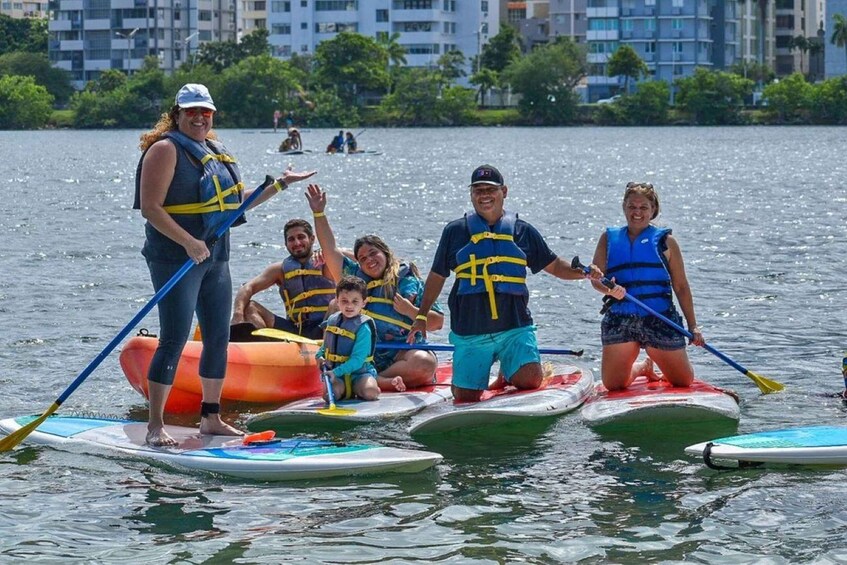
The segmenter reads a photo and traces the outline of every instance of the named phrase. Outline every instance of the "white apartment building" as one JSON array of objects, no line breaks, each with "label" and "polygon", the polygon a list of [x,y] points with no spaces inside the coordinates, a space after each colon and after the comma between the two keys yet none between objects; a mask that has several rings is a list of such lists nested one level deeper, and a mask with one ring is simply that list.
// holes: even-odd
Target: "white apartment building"
[{"label": "white apartment building", "polygon": [[53,0],[49,31],[48,56],[54,65],[71,73],[72,84],[80,90],[88,81],[97,79],[105,69],[120,69],[130,74],[141,67],[144,59],[149,55],[158,56],[161,69],[171,72],[195,54],[201,42],[236,40],[237,9],[235,0]]},{"label": "white apartment building", "polygon": [[441,55],[455,49],[461,51],[469,60],[480,52],[481,48],[499,29],[499,5],[496,0],[270,0],[268,15],[269,38],[274,56],[289,58],[293,53],[312,54],[320,42],[334,38],[339,32],[348,31],[371,37],[387,37],[396,31],[400,34],[398,42],[406,48],[407,66],[420,67],[434,66]]},{"label": "white apartment building", "polygon": [[817,37],[817,33],[823,19],[823,7],[820,0],[775,0],[775,30],[776,52],[775,71],[778,76],[782,76],[801,71],[808,72],[809,68],[808,62],[809,54],[791,47],[791,41],[794,37],[803,36],[809,39]]},{"label": "white apartment building", "polygon": [[48,16],[48,0],[0,0],[0,14],[8,16],[16,19],[25,18],[43,18]]}]

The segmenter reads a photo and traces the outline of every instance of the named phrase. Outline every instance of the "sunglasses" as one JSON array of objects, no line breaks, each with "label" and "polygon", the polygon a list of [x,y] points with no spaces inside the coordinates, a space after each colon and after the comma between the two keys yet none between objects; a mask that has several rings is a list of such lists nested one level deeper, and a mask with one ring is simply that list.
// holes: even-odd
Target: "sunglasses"
[{"label": "sunglasses", "polygon": [[185,108],[183,110],[188,117],[195,117],[199,115],[205,118],[209,118],[215,113],[212,110],[204,108]]}]

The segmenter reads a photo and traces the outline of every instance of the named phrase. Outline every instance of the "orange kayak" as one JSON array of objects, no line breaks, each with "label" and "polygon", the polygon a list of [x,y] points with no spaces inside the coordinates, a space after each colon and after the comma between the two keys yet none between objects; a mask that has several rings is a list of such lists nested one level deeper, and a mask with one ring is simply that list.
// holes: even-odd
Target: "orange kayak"
[{"label": "orange kayak", "polygon": [[[227,372],[222,391],[222,401],[228,401],[279,404],[319,394],[322,386],[315,358],[318,345],[280,342],[258,342],[230,343],[228,349]],[[184,348],[165,410],[169,413],[198,412],[202,396],[199,375],[199,365],[202,342],[189,340]],[[120,353],[120,363],[126,377],[134,389],[147,399],[148,395],[147,372],[159,340],[155,337],[137,336],[129,340]]]}]

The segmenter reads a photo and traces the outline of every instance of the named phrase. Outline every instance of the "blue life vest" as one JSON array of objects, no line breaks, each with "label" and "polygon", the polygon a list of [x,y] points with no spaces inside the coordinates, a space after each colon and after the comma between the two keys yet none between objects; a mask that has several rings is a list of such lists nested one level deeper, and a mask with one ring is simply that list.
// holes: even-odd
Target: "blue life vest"
[{"label": "blue life vest", "polygon": [[[392,289],[390,294],[387,290],[385,279],[372,279],[358,266],[355,275],[366,282],[368,294],[366,305],[362,312],[372,318],[375,322],[378,333],[377,341],[392,341],[405,339],[412,325],[412,319],[397,312],[394,308],[393,298],[397,288]],[[400,264],[397,278],[397,287],[402,279],[413,275],[408,265]],[[423,339],[418,332],[416,342],[423,342]]]},{"label": "blue life vest", "polygon": [[163,208],[171,215],[186,214],[201,214],[205,230],[204,239],[213,234],[215,230],[224,219],[224,215],[239,207],[244,186],[240,179],[240,174],[234,157],[227,153],[221,144],[210,140],[201,143],[176,130],[167,132],[162,136],[170,139],[200,162],[203,167],[203,173],[200,180],[200,202],[196,203],[170,205]]},{"label": "blue life vest", "polygon": [[491,230],[485,219],[472,211],[464,214],[471,240],[458,251],[456,256],[458,264],[454,270],[458,280],[457,294],[466,295],[486,292],[488,294],[492,320],[499,318],[496,306],[496,294],[508,294],[528,296],[528,290],[526,286],[526,255],[514,241],[514,227],[517,220],[517,214],[504,213]]},{"label": "blue life vest", "polygon": [[288,319],[301,326],[305,323],[315,324],[321,322],[335,293],[335,284],[323,275],[322,269],[315,267],[310,257],[304,266],[296,259],[289,255],[282,263],[283,283],[280,287],[280,294],[284,302]]},{"label": "blue life vest", "polygon": [[[659,249],[660,243],[672,230],[668,228],[660,228],[650,225],[631,243],[627,227],[611,227],[606,229],[607,247],[607,267],[604,274],[609,278],[615,277],[616,283],[624,286],[629,294],[660,313],[668,312],[673,306],[671,280],[665,258]],[[626,300],[615,303],[611,308],[611,312],[646,317],[649,313],[631,302]]]},{"label": "blue life vest", "polygon": [[370,355],[366,358],[365,363],[362,367],[346,375],[336,375],[337,378],[343,378],[345,383],[345,398],[352,398],[352,378],[356,376],[370,374],[368,365],[372,363],[376,342],[376,328],[373,320],[367,316],[361,314],[355,318],[346,318],[338,311],[329,317],[326,322],[324,341],[324,356],[330,369],[348,360],[352,352],[359,329],[364,324],[370,324],[372,339]]}]

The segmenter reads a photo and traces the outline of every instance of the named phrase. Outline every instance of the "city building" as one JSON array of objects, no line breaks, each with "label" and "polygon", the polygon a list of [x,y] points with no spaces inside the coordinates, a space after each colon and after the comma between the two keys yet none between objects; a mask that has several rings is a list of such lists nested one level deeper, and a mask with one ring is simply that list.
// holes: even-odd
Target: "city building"
[{"label": "city building", "polygon": [[587,26],[587,0],[550,0],[549,7],[550,29],[550,36],[554,38],[562,36],[569,37],[576,43],[582,44],[586,42]]},{"label": "city building", "polygon": [[821,0],[775,0],[775,37],[776,57],[774,70],[778,76],[784,76],[796,72],[801,72],[805,73],[809,71],[809,52],[794,45],[793,40],[797,37],[803,37],[807,39],[815,38],[823,18]]},{"label": "city building", "polygon": [[294,54],[312,54],[320,42],[334,38],[339,32],[348,31],[376,38],[389,37],[395,32],[400,33],[398,42],[406,49],[407,66],[416,67],[434,66],[441,55],[457,48],[471,61],[479,52],[488,39],[500,30],[499,2],[492,0],[271,0],[268,14],[269,38],[274,56],[287,58]]},{"label": "city building", "polygon": [[847,47],[832,44],[832,39],[834,28],[834,15],[837,14],[847,17],[847,0],[827,0],[825,8],[825,23],[824,28],[825,50],[825,79],[842,76],[847,74]]},{"label": "city building", "polygon": [[48,0],[0,0],[0,14],[8,16],[15,19],[26,18],[45,18],[48,14]]},{"label": "city building", "polygon": [[151,55],[158,57],[160,67],[170,73],[195,54],[201,42],[236,40],[237,5],[234,0],[153,0],[154,6],[148,6],[148,0],[50,0],[51,20],[48,25],[49,38],[48,55],[54,65],[70,72],[73,85],[80,90],[88,81],[95,80],[107,69],[120,69],[130,74],[141,67],[144,58]]}]

